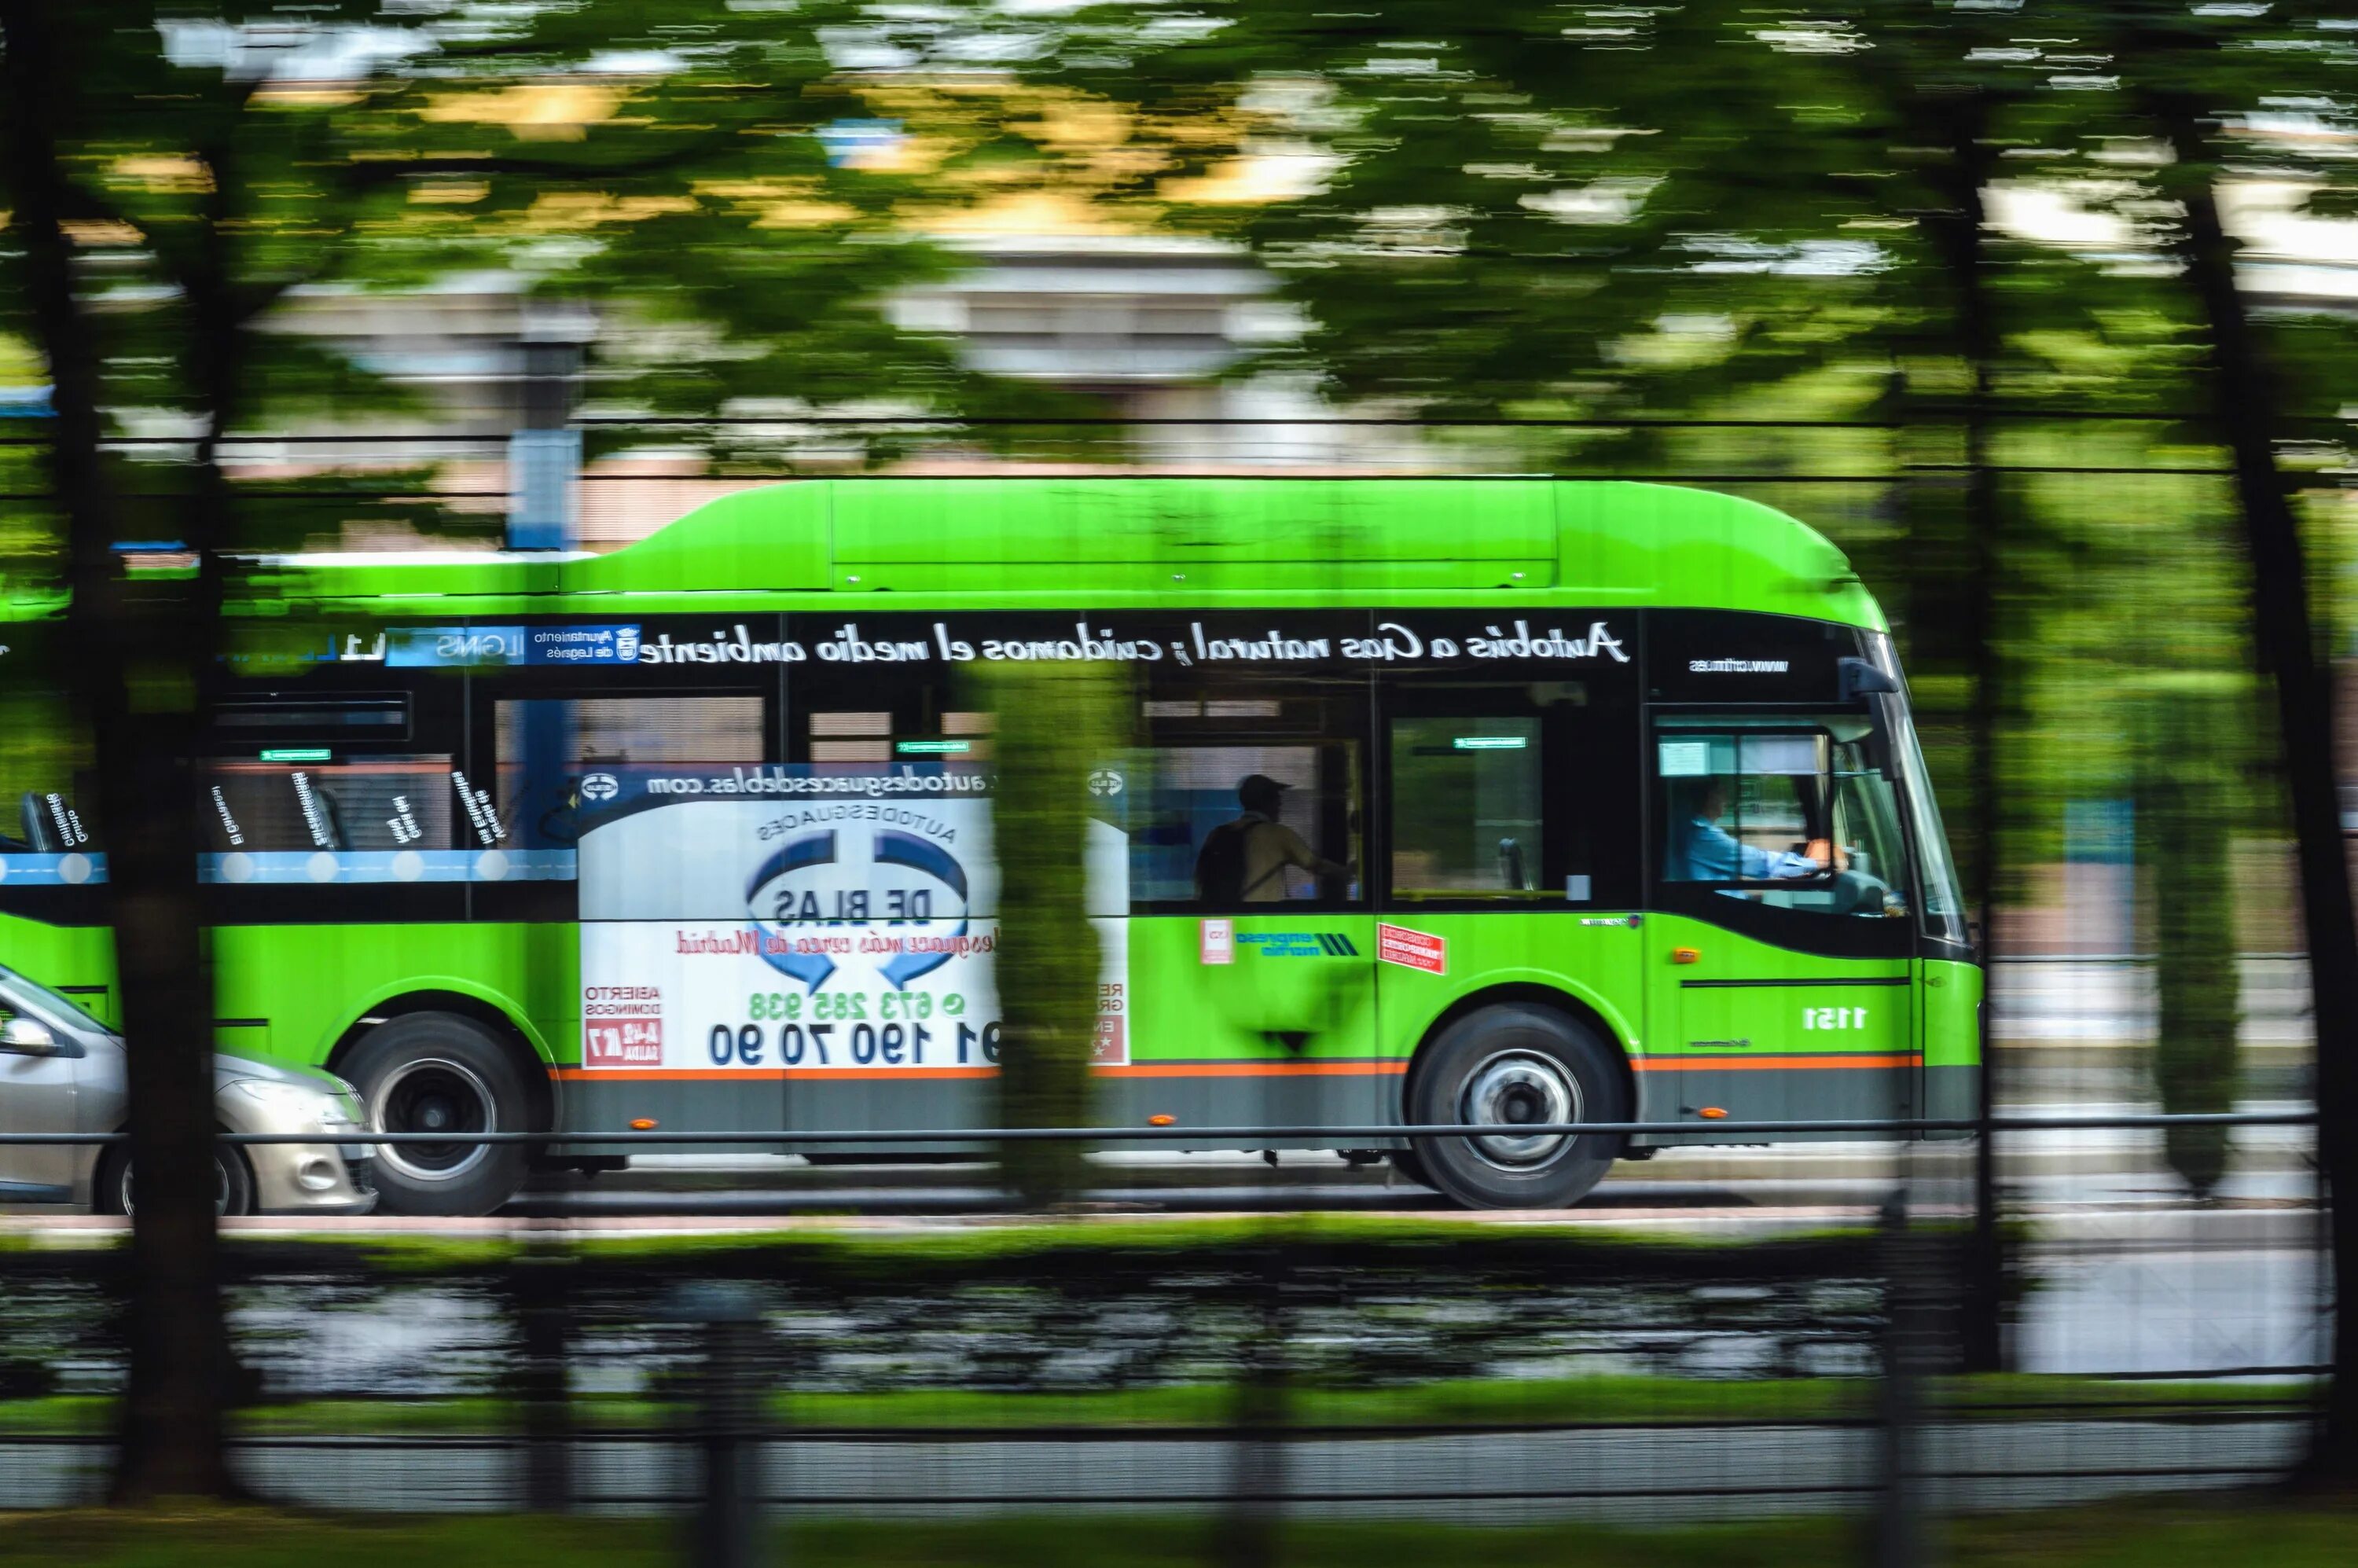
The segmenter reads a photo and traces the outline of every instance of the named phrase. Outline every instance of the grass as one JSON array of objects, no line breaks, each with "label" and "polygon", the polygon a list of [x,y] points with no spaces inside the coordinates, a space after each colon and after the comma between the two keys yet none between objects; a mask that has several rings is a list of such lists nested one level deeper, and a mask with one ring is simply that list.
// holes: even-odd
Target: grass
[{"label": "grass", "polygon": [[317,1247],[345,1252],[391,1274],[497,1267],[531,1249],[593,1262],[656,1264],[768,1253],[842,1264],[960,1263],[1055,1254],[1155,1254],[1264,1246],[1434,1245],[1455,1248],[1527,1246],[1536,1238],[1568,1253],[1624,1251],[1700,1253],[1866,1240],[1870,1228],[1828,1227],[1762,1238],[1687,1234],[1666,1235],[1525,1223],[1476,1223],[1422,1215],[1344,1214],[1201,1217],[1080,1213],[903,1227],[876,1227],[815,1216],[809,1223],[772,1232],[566,1237],[560,1241],[370,1235],[226,1233],[233,1266],[240,1248]]},{"label": "grass", "polygon": [[[195,1506],[133,1511],[80,1510],[0,1516],[0,1563],[46,1568],[382,1568],[425,1563],[438,1568],[513,1568],[520,1563],[563,1562],[570,1568],[654,1568],[682,1562],[679,1527],[661,1520],[488,1517],[385,1519]],[[2151,1501],[1951,1520],[1940,1532],[1940,1555],[1957,1568],[2317,1568],[2350,1563],[2358,1510],[2234,1496],[2208,1505]],[[1640,1530],[1577,1524],[1492,1530],[1408,1524],[1293,1524],[1282,1530],[1276,1561],[1286,1568],[1362,1568],[1391,1563],[1444,1562],[1455,1568],[1531,1568],[1531,1563],[1571,1560],[1589,1568],[1808,1568],[1864,1558],[1859,1521],[1812,1519],[1758,1525]],[[810,1568],[1216,1568],[1235,1557],[1233,1528],[1218,1519],[1094,1515],[901,1523],[817,1519],[797,1522],[770,1560]]]},{"label": "grass", "polygon": [[[1456,1426],[1819,1420],[1871,1413],[1877,1385],[1870,1379],[1814,1379],[1720,1380],[1627,1376],[1566,1379],[1447,1379],[1392,1387],[1296,1389],[1290,1419],[1298,1426]],[[1228,1384],[1203,1383],[1125,1390],[1016,1392],[956,1390],[780,1395],[770,1409],[779,1422],[799,1428],[1036,1428],[1049,1426],[1220,1426],[1233,1419],[1238,1395]],[[2028,1375],[1937,1379],[1928,1391],[1935,1411],[1972,1419],[2003,1420],[2067,1406],[2104,1405],[2115,1412],[2283,1409],[2310,1397],[2306,1383],[2160,1382]],[[259,1406],[238,1413],[236,1426],[248,1434],[416,1433],[490,1433],[514,1429],[518,1412],[499,1397],[480,1396],[435,1400],[340,1400]],[[101,1430],[112,1417],[112,1402],[93,1395],[0,1401],[0,1433],[70,1433]],[[645,1429],[678,1425],[682,1412],[661,1400],[632,1395],[580,1395],[574,1400],[573,1419],[585,1429]]]}]

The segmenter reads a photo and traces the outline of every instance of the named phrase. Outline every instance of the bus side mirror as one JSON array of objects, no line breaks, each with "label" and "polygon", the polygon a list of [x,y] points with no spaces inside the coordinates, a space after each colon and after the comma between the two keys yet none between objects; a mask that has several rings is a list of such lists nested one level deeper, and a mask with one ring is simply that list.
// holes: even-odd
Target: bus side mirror
[{"label": "bus side mirror", "polygon": [[1899,689],[1896,681],[1867,660],[1857,656],[1845,656],[1838,660],[1838,690],[1841,699],[1846,702],[1874,695],[1897,695]]},{"label": "bus side mirror", "polygon": [[1859,703],[1866,710],[1870,723],[1869,752],[1872,765],[1887,779],[1896,777],[1887,706],[1876,698],[1886,696],[1896,697],[1900,689],[1893,678],[1864,657],[1847,656],[1838,660],[1838,691],[1843,701]]}]

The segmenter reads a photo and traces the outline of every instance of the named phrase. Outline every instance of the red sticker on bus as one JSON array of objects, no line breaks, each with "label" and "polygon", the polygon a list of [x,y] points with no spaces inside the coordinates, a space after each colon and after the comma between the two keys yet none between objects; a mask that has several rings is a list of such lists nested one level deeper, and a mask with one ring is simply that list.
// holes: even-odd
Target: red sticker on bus
[{"label": "red sticker on bus", "polygon": [[584,1065],[589,1066],[660,1066],[663,1063],[663,1034],[661,1019],[631,1019],[622,1021],[590,1022],[585,1027]]},{"label": "red sticker on bus", "polygon": [[1446,943],[1444,937],[1379,923],[1377,929],[1378,946],[1377,957],[1381,961],[1436,975],[1446,973]]}]

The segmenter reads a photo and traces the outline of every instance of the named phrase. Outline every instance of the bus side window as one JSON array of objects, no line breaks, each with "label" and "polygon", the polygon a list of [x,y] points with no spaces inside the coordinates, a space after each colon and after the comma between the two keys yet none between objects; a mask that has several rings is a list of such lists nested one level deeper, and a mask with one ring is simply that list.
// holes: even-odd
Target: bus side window
[{"label": "bus side window", "polygon": [[[1390,890],[1395,900],[1529,899],[1541,894],[1541,877],[1547,849],[1542,816],[1541,724],[1527,713],[1507,717],[1395,718],[1390,729],[1391,827]],[[1554,888],[1547,895],[1561,901],[1564,891]]]},{"label": "bus side window", "polygon": [[89,849],[92,835],[68,795],[61,792],[26,790],[19,795],[15,826],[21,837],[0,836],[0,853],[52,855]]},{"label": "bus side window", "polygon": [[34,788],[17,791],[14,810],[0,817],[0,878],[14,889],[71,885],[105,880],[105,860],[90,824],[67,791]]},{"label": "bus side window", "polygon": [[652,764],[700,773],[708,767],[763,762],[763,699],[756,695],[696,696],[664,694],[645,697],[501,699],[494,704],[497,816],[514,848],[570,849],[578,835],[574,820],[582,779],[603,770]]},{"label": "bus side window", "polygon": [[1466,680],[1447,672],[1416,672],[1384,684],[1386,775],[1382,791],[1388,816],[1387,902],[1401,906],[1462,905],[1470,908],[1626,907],[1635,903],[1638,879],[1628,825],[1636,816],[1635,770],[1626,764],[1636,727],[1628,692],[1606,676],[1568,679],[1550,669],[1542,678]]},{"label": "bus side window", "polygon": [[1240,912],[1291,904],[1331,907],[1357,902],[1364,882],[1359,801],[1363,777],[1356,716],[1364,710],[1364,688],[1353,683],[1315,680],[1163,678],[1140,702],[1143,742],[1122,765],[1120,809],[1128,835],[1130,907],[1136,911]]},{"label": "bus side window", "polygon": [[[275,869],[271,857],[449,849],[456,814],[454,760],[445,752],[296,762],[215,758],[204,767],[200,806],[208,849],[214,858],[239,857],[213,867],[225,880],[241,881]],[[367,861],[343,864],[337,881],[396,881],[394,868]]]}]

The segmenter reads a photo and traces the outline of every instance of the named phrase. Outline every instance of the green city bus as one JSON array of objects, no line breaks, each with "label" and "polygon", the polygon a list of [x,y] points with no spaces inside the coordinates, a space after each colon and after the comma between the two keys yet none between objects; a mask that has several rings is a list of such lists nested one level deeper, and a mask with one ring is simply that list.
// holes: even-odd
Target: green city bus
[{"label": "green city bus", "polygon": [[[1090,665],[1117,687],[1130,730],[1087,774],[1087,910],[1098,941],[1094,1123],[1190,1127],[1497,1124],[1494,1137],[1349,1141],[1469,1206],[1549,1206],[1578,1200],[1617,1158],[1722,1140],[1714,1123],[1972,1115],[1981,976],[1884,617],[1840,553],[1810,527],[1753,502],[1691,488],[1538,480],[879,479],[791,482],[733,493],[613,554],[342,555],[261,562],[246,580],[200,788],[222,1042],[241,1053],[328,1065],[355,1083],[383,1131],[835,1131],[990,1127],[999,1038],[991,714],[976,672],[1022,662]],[[0,778],[0,960],[115,1017],[102,825],[79,811],[70,748],[6,746]],[[541,1160],[600,1168],[623,1151],[587,1139],[560,1146],[403,1145],[380,1152],[377,1182],[392,1212],[487,1213]],[[36,678],[55,610],[28,600],[7,625],[0,683]],[[1639,1119],[1694,1129],[1650,1136],[1526,1134],[1519,1125]]]}]

